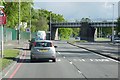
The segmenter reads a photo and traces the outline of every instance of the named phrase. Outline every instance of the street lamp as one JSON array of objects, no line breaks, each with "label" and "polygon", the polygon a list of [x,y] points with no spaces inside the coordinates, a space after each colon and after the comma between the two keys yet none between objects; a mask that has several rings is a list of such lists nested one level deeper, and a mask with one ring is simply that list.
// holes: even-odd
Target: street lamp
[{"label": "street lamp", "polygon": [[113,6],[113,12],[112,16],[113,18],[112,23],[113,21],[112,32],[112,43],[114,40],[114,4],[112,4]]},{"label": "street lamp", "polygon": [[18,44],[20,44],[20,0],[19,0],[19,4],[18,13],[18,27],[19,25],[18,30],[19,37],[18,40]]},{"label": "street lamp", "polygon": [[30,41],[31,39],[31,3],[30,5]]},{"label": "street lamp", "polygon": [[51,10],[50,12],[50,41],[51,39]]}]

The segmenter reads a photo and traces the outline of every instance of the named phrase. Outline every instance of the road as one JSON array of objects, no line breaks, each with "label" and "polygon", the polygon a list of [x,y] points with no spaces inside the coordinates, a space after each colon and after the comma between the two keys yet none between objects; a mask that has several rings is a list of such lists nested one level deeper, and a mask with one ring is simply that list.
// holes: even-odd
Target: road
[{"label": "road", "polygon": [[80,46],[80,47],[84,47],[90,50],[92,50],[100,53],[105,55],[112,56],[110,57],[116,58],[120,57],[120,56],[119,52],[120,54],[119,48],[119,44],[118,43],[114,44],[109,42],[91,42],[81,43],[77,42],[76,44]]},{"label": "road", "polygon": [[[2,80],[13,80],[12,78],[19,78],[22,80],[21,78],[30,78],[34,78],[34,80],[40,78],[71,78],[75,78],[79,80],[114,80],[118,80],[115,78],[118,78],[118,62],[117,62],[113,60],[99,55],[92,52],[90,52],[86,50],[78,48],[69,44],[65,41],[54,41],[54,44],[58,46],[57,51],[57,62],[55,63],[50,61],[48,62],[35,62],[31,63],[30,60],[30,52],[28,49],[27,51],[28,45],[24,47],[23,51],[20,53],[22,54],[18,62],[11,66],[11,68],[4,74],[3,75],[4,79]],[[6,79],[9,78],[10,78],[12,79]],[[27,79],[29,80],[31,79]],[[76,79],[72,79],[74,80]]]}]

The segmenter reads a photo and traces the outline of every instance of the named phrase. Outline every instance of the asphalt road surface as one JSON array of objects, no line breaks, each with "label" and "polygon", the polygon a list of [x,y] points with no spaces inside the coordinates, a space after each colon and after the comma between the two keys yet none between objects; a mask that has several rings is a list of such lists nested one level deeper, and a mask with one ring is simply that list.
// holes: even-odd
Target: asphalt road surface
[{"label": "asphalt road surface", "polygon": [[33,80],[37,79],[38,78],[79,78],[79,80],[83,79],[86,80],[98,80],[96,79],[103,80],[118,80],[114,78],[118,78],[118,62],[114,60],[98,55],[92,52],[90,52],[86,50],[78,48],[69,44],[68,45],[66,41],[54,41],[54,44],[58,46],[58,48],[56,48],[57,52],[57,62],[54,62],[56,63],[50,61],[48,62],[30,62],[30,51],[26,49],[28,49],[28,45],[23,48],[22,54],[19,60],[16,64],[15,62],[11,67],[3,76],[3,78],[10,78],[5,80],[12,80],[12,78],[34,78]]}]

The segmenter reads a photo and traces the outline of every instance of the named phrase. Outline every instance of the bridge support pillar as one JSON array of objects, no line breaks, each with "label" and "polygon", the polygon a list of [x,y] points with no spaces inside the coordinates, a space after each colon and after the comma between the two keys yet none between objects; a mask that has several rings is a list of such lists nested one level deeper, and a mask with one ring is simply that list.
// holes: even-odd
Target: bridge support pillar
[{"label": "bridge support pillar", "polygon": [[98,39],[97,38],[97,28],[95,28],[94,40]]},{"label": "bridge support pillar", "polygon": [[51,31],[51,40],[58,40],[58,28],[53,28],[52,26]]},{"label": "bridge support pillar", "polygon": [[93,43],[94,40],[95,28],[90,26],[89,23],[85,22],[81,24],[80,36],[81,40],[92,41]]}]

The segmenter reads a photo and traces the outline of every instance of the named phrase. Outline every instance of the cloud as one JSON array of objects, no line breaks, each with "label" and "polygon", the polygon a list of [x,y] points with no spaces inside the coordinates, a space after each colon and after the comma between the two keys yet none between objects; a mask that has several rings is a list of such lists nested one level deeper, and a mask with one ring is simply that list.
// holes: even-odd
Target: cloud
[{"label": "cloud", "polygon": [[113,5],[109,4],[108,0],[106,0],[105,4],[104,5],[105,8],[111,8],[112,6]]},{"label": "cloud", "polygon": [[[93,19],[98,18],[112,18],[112,12],[111,14],[112,10],[112,7],[109,6],[113,4],[107,1],[105,2],[37,2],[35,3],[34,8],[41,9],[41,8],[44,9],[48,9],[46,10],[51,11],[58,14],[62,14],[65,18],[67,20],[77,20],[75,19],[79,20],[84,17],[89,17]],[[118,6],[116,4],[118,3],[113,3],[115,4],[115,17],[117,16],[118,12],[118,8],[117,8]]]}]

